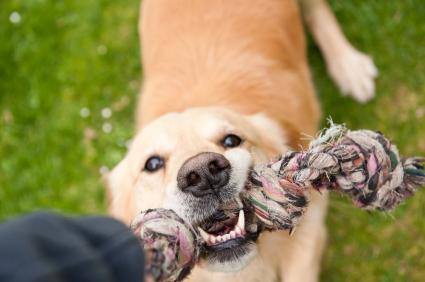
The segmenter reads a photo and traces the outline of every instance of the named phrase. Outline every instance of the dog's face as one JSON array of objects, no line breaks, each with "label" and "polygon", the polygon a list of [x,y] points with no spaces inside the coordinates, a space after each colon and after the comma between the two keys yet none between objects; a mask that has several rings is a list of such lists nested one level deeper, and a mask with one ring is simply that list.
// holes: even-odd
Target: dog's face
[{"label": "dog's face", "polygon": [[[168,114],[148,124],[134,139],[127,155],[113,171],[109,177],[110,196],[111,200],[110,207],[112,214],[128,222],[139,212],[151,208],[171,208],[186,221],[197,227],[206,244],[206,249],[202,262],[205,266],[218,271],[235,271],[246,265],[256,252],[255,241],[258,235],[257,227],[252,225],[252,217],[239,200],[239,193],[244,189],[250,169],[256,164],[267,161],[278,152],[282,152],[286,149],[284,137],[278,126],[269,119],[261,115],[245,116],[227,110],[215,108],[199,108],[180,113]],[[226,215],[219,211],[219,206],[231,199],[235,199],[235,216]]]}]

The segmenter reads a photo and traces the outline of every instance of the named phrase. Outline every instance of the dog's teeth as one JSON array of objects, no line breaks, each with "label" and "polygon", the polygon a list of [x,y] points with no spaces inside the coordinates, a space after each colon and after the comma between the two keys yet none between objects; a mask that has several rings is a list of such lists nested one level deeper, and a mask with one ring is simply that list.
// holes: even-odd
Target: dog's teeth
[{"label": "dog's teeth", "polygon": [[238,226],[236,226],[234,232],[237,234],[235,235],[241,236],[242,235],[242,231],[240,227]]},{"label": "dog's teeth", "polygon": [[217,240],[218,239],[214,236],[210,236],[210,242],[211,244],[215,244]]},{"label": "dog's teeth", "polygon": [[242,229],[240,230],[244,230],[245,224],[245,218],[243,210],[240,210],[239,214],[238,223],[237,221],[237,226],[238,226]]},{"label": "dog's teeth", "polygon": [[198,231],[199,231],[201,236],[204,240],[205,242],[209,242],[209,239],[210,235],[202,229],[203,228],[198,227]]},{"label": "dog's teeth", "polygon": [[198,227],[198,230],[202,238],[207,244],[208,245],[212,245],[225,242],[231,239],[234,239],[238,237],[244,236],[245,232],[245,216],[243,211],[242,208],[239,212],[238,223],[234,226],[233,230],[226,234],[215,236],[205,231],[200,227]]}]

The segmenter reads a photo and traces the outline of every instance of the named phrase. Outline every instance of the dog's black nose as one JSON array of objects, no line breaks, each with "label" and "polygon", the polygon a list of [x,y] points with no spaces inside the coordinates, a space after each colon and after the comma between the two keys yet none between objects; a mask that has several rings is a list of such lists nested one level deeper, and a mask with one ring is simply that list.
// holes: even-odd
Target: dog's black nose
[{"label": "dog's black nose", "polygon": [[221,154],[210,152],[205,152],[194,156],[185,161],[178,172],[177,181],[178,186],[182,191],[190,193],[197,197],[201,197],[212,193],[216,190],[228,184],[230,178],[231,166],[228,160]]}]

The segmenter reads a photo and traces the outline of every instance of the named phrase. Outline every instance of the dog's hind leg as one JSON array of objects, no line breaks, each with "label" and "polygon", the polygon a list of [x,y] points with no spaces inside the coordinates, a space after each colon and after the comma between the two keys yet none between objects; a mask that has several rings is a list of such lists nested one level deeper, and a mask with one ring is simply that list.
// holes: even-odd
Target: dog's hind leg
[{"label": "dog's hind leg", "polygon": [[300,0],[304,16],[306,23],[321,51],[325,59],[328,72],[341,91],[345,95],[350,95],[359,102],[365,102],[374,97],[375,87],[374,79],[378,73],[371,57],[355,49],[346,38],[341,30],[335,17],[325,0]]}]

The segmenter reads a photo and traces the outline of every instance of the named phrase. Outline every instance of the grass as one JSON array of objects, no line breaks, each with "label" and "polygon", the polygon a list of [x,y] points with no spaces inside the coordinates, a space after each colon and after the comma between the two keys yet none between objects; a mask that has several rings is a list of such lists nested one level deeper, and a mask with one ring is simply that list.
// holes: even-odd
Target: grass
[{"label": "grass", "polygon": [[[73,214],[101,213],[105,211],[104,196],[100,172],[117,163],[125,154],[127,141],[132,135],[134,106],[141,75],[137,30],[138,0],[103,1],[2,0],[0,6],[0,220],[36,210],[50,208]],[[425,23],[423,19],[425,8],[421,0],[387,1],[372,1],[362,0],[340,1],[332,0],[331,5],[349,39],[360,49],[372,55],[380,71],[377,87],[377,98],[367,105],[360,105],[347,98],[341,97],[328,77],[319,51],[310,41],[308,50],[318,94],[322,102],[324,115],[331,115],[336,122],[345,122],[349,127],[378,129],[392,137],[404,154],[425,154]],[[328,218],[329,244],[323,263],[322,281],[423,281],[425,277],[425,225],[422,216],[425,212],[425,193],[421,192],[392,214],[370,214],[354,209],[347,200],[337,196],[332,197]],[[106,119],[101,113],[104,108],[112,109],[112,116]],[[82,118],[89,111],[90,115]]]}]

